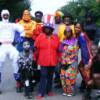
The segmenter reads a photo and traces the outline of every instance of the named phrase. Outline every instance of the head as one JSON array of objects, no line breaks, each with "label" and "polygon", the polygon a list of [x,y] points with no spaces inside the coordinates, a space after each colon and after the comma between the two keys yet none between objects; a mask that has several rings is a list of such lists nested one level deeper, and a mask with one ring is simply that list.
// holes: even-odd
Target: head
[{"label": "head", "polygon": [[86,16],[86,23],[89,24],[93,22],[93,19],[92,14],[91,16],[90,14]]},{"label": "head", "polygon": [[44,26],[43,28],[43,32],[47,35],[49,36],[53,34],[53,28],[52,27]]},{"label": "head", "polygon": [[28,41],[24,41],[23,44],[23,50],[26,51],[26,52],[30,50],[30,43]]},{"label": "head", "polygon": [[27,22],[31,20],[31,18],[29,10],[24,10],[22,17],[23,20]]},{"label": "head", "polygon": [[35,14],[35,19],[37,22],[41,22],[42,21],[43,13],[40,11],[36,11]]},{"label": "head", "polygon": [[63,18],[63,23],[67,25],[69,25],[71,21],[71,16],[69,15],[64,15]]},{"label": "head", "polygon": [[58,11],[55,12],[55,23],[57,24],[61,23],[62,18],[63,14],[62,12],[58,10]]},{"label": "head", "polygon": [[93,43],[91,46],[91,52],[94,59],[98,54],[99,50],[98,45],[97,45]]},{"label": "head", "polygon": [[10,15],[9,11],[5,9],[6,10],[3,10],[1,11],[1,15],[2,19],[7,20],[8,20]]},{"label": "head", "polygon": [[75,27],[75,31],[77,35],[81,33],[83,30],[83,25],[79,22],[77,23],[76,23]]},{"label": "head", "polygon": [[67,26],[64,32],[64,34],[67,39],[71,39],[73,35],[72,30],[70,27],[71,26]]},{"label": "head", "polygon": [[43,32],[47,34],[45,35],[51,35],[54,29],[54,16],[52,15],[45,15],[43,18]]}]

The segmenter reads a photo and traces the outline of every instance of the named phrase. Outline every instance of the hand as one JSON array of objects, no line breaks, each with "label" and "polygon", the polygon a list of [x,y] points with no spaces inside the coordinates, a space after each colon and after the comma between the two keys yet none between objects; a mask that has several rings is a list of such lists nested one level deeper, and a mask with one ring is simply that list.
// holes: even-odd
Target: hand
[{"label": "hand", "polygon": [[84,66],[85,70],[88,70],[89,69],[89,65],[87,64]]}]

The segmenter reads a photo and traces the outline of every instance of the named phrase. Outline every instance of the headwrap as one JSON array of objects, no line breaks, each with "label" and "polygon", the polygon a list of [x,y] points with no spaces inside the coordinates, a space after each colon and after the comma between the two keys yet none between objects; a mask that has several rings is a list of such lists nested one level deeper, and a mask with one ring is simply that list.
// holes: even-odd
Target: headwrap
[{"label": "headwrap", "polygon": [[1,12],[1,16],[2,18],[4,14],[6,14],[10,15],[9,11],[6,9],[4,10],[2,10]]},{"label": "headwrap", "polygon": [[62,11],[57,10],[55,13],[55,17],[60,16],[61,17],[65,15],[61,12]]},{"label": "headwrap", "polygon": [[30,13],[28,10],[24,10],[22,18],[24,21],[30,21],[31,20]]}]

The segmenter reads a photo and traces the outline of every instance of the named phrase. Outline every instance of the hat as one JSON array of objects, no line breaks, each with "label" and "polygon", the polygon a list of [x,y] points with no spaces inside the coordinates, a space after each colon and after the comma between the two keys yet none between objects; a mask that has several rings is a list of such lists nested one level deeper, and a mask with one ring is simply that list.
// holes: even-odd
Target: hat
[{"label": "hat", "polygon": [[61,17],[65,15],[60,11],[58,9],[55,13],[55,18],[57,16],[61,16]]},{"label": "hat", "polygon": [[36,11],[35,14],[35,16],[41,16],[42,17],[43,16],[43,12],[39,11]]},{"label": "hat", "polygon": [[43,23],[44,27],[47,27],[55,29],[54,28],[54,16],[52,15],[44,15],[43,19]]},{"label": "hat", "polygon": [[4,14],[6,14],[10,15],[9,11],[5,9],[6,10],[2,10],[1,12],[1,16],[2,18]]}]

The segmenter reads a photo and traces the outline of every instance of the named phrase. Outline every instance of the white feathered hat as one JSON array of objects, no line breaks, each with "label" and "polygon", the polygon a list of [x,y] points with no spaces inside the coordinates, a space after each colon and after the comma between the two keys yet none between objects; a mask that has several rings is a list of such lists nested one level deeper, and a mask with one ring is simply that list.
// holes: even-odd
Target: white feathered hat
[{"label": "white feathered hat", "polygon": [[2,10],[1,12],[1,16],[2,18],[4,14],[6,14],[10,15],[9,11],[6,9],[4,10]]}]

